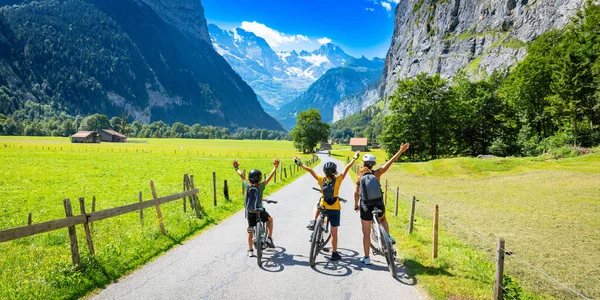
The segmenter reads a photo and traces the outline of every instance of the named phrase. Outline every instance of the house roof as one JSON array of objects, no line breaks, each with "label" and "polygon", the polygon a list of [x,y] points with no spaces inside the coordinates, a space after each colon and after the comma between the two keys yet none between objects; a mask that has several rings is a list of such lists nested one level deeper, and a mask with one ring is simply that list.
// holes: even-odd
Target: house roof
[{"label": "house roof", "polygon": [[350,145],[353,146],[367,146],[368,144],[368,139],[366,138],[351,138],[350,141]]},{"label": "house roof", "polygon": [[119,133],[113,130],[107,129],[103,129],[101,130],[111,135],[116,136],[123,138],[126,138],[126,136]]},{"label": "house roof", "polygon": [[92,131],[80,131],[70,137],[75,138],[85,138],[89,136],[95,132]]}]

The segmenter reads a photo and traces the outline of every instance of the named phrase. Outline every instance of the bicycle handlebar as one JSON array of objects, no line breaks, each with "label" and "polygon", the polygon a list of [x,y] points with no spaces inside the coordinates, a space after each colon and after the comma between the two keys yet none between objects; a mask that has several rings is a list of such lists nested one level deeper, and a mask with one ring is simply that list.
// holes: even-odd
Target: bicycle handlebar
[{"label": "bicycle handlebar", "polygon": [[[337,198],[342,202],[345,203],[348,201],[340,197]],[[321,190],[315,187],[311,188],[316,191],[321,192]]]},{"label": "bicycle handlebar", "polygon": [[261,200],[263,201],[270,204],[276,204],[279,202],[272,200],[265,199]]}]

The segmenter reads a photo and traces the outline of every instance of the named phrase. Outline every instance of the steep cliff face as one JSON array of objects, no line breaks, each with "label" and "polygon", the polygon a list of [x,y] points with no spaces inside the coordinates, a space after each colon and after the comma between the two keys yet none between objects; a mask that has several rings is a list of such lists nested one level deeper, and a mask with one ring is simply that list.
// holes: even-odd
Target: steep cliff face
[{"label": "steep cliff face", "polygon": [[495,70],[509,67],[525,57],[526,53],[526,44],[549,29],[564,27],[581,7],[585,0],[403,0],[396,6],[395,29],[390,48],[387,55],[382,84],[379,90],[381,96],[386,97],[394,92],[397,80],[415,75],[422,72],[433,74],[438,73],[445,77],[452,77],[458,70],[463,69],[474,78],[478,78]]},{"label": "steep cliff face", "polygon": [[336,104],[333,109],[333,116],[332,123],[362,111],[373,105],[380,99],[378,91],[381,81],[377,80],[369,85],[368,87],[361,91],[352,95],[343,98]]},{"label": "steep cliff face", "polygon": [[183,32],[193,37],[199,38],[210,44],[211,43],[203,8],[201,4],[200,0],[139,0],[149,6],[166,22],[174,26]]}]

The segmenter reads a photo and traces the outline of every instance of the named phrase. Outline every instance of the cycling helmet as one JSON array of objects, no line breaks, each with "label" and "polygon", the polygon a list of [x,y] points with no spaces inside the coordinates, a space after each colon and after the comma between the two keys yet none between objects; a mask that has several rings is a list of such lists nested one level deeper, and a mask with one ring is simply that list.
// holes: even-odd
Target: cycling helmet
[{"label": "cycling helmet", "polygon": [[256,169],[252,169],[248,174],[248,178],[250,182],[254,184],[259,183],[262,179],[262,172]]},{"label": "cycling helmet", "polygon": [[363,157],[363,162],[369,162],[376,163],[376,157],[374,155],[370,154],[365,154]]},{"label": "cycling helmet", "polygon": [[330,175],[328,176],[335,175],[337,172],[337,166],[335,163],[331,162],[328,162],[324,164],[323,169],[325,175]]}]

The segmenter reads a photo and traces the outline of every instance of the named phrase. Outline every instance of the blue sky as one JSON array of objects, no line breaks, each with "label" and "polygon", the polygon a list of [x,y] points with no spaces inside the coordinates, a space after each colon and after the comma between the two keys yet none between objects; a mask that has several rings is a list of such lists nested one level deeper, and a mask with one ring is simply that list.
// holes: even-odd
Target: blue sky
[{"label": "blue sky", "polygon": [[339,46],[348,54],[358,57],[363,55],[369,58],[375,56],[384,58],[390,45],[394,26],[394,10],[399,0],[202,0],[207,21],[227,30],[237,27],[243,28],[265,38],[272,48],[277,51],[304,50],[311,51],[318,48],[322,43],[330,42]]}]

